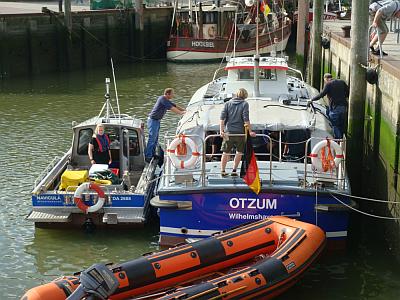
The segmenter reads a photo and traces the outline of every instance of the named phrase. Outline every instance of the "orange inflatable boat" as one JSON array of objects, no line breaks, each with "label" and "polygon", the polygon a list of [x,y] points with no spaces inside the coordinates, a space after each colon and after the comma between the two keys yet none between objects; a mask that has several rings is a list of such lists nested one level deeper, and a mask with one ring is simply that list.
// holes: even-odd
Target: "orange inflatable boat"
[{"label": "orange inflatable boat", "polygon": [[63,300],[71,296],[71,299],[81,299],[73,296],[80,288],[83,296],[88,297],[83,291],[86,284],[86,291],[94,292],[93,286],[108,286],[105,282],[92,284],[92,279],[97,279],[103,272],[105,278],[115,282],[109,284],[108,293],[102,291],[98,293],[105,299],[124,299],[135,297],[146,299],[181,299],[202,297],[200,299],[249,299],[256,298],[269,299],[281,293],[291,286],[319,255],[325,245],[325,234],[318,226],[283,217],[273,217],[254,223],[244,225],[196,242],[175,247],[167,250],[152,254],[118,265],[108,265],[102,270],[88,270],[74,276],[59,278],[52,282],[31,289],[21,298],[25,300]]}]

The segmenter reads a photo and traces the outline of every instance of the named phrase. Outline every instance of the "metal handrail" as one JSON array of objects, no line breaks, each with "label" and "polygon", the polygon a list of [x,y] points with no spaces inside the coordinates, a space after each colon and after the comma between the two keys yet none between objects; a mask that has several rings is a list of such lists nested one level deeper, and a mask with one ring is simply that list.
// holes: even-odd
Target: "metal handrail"
[{"label": "metal handrail", "polygon": [[221,67],[217,69],[216,70],[214,73],[212,81],[214,81],[215,80],[217,75],[221,69],[225,69],[225,66]]},{"label": "metal handrail", "polygon": [[61,157],[57,156],[53,158],[53,159],[46,167],[38,176],[35,180],[34,183],[34,188],[46,177],[57,163],[59,160],[60,162]]},{"label": "metal handrail", "polygon": [[[221,136],[218,134],[213,134],[207,136],[202,143],[202,151],[201,155],[202,159],[201,163],[200,174],[199,172],[202,187],[205,187],[206,183],[206,158],[209,154],[206,153],[207,141],[212,138]],[[170,167],[171,163],[167,156],[166,163],[164,167],[164,174],[161,176],[165,178],[171,176],[172,174]],[[272,186],[272,147],[269,148],[269,153],[265,154],[267,156],[268,154],[270,158],[269,171],[269,182]],[[272,141],[271,137],[265,134],[257,134],[256,137],[263,137],[268,139],[268,143],[272,145]],[[167,148],[169,148],[170,140],[177,137],[175,136],[165,136]],[[197,172],[193,172],[193,169],[187,172],[181,171],[180,174],[197,174]],[[245,134],[225,134],[228,136],[241,136],[245,137]],[[196,137],[202,140],[202,138],[198,135],[184,135],[187,137]]]},{"label": "metal handrail", "polygon": [[300,74],[301,80],[302,81],[304,81],[303,74],[300,70],[295,69],[288,66],[288,70],[292,71],[296,73]]},{"label": "metal handrail", "polygon": [[[196,137],[202,140],[202,149],[201,158],[202,158],[200,170],[181,170],[178,174],[185,175],[196,175],[200,177],[201,186],[206,187],[206,158],[213,153],[207,153],[207,141],[212,138],[221,137],[219,134],[212,134],[207,136],[204,140],[198,135],[185,135],[188,137]],[[345,135],[343,139],[331,139],[331,140],[339,143],[343,151],[344,158],[340,165],[337,168],[336,177],[336,181],[339,187],[344,190],[346,187],[346,159],[345,155],[346,147],[346,139]],[[303,187],[307,188],[308,166],[310,165],[307,160],[309,146],[312,140],[323,140],[326,138],[320,138],[312,137],[300,143],[305,143],[304,155],[305,156],[297,160],[299,161],[304,157],[304,174]],[[272,147],[269,147],[269,152],[262,154],[260,153],[256,155],[262,155],[269,156],[269,183],[272,187],[273,182],[272,180],[273,158]],[[172,173],[170,158],[166,158],[166,163],[164,167],[164,173],[160,176],[165,179],[172,176],[177,175]],[[263,134],[258,134],[255,136],[267,138],[270,145],[276,140],[272,139],[269,135]],[[171,139],[176,137],[176,136],[166,137],[166,143],[168,147]],[[245,134],[226,134],[229,136],[245,136]],[[298,143],[288,143],[284,142],[280,139],[279,144],[296,144]],[[222,154],[212,154],[216,156],[222,156]],[[164,182],[166,186],[170,183]],[[234,155],[233,153],[228,155]]]}]

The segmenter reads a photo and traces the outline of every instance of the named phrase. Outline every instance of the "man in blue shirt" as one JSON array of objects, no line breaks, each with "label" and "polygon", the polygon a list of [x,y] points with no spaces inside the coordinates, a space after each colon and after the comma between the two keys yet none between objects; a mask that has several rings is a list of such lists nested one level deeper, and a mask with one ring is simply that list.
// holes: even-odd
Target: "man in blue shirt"
[{"label": "man in blue shirt", "polygon": [[164,91],[164,95],[159,97],[156,102],[153,108],[148,117],[147,125],[148,127],[148,135],[149,133],[147,144],[145,151],[145,161],[150,162],[153,157],[155,153],[155,149],[158,143],[159,132],[161,119],[163,118],[167,110],[170,110],[176,113],[181,115],[185,114],[186,110],[178,106],[170,100],[174,98],[174,90],[171,88],[166,88]]}]

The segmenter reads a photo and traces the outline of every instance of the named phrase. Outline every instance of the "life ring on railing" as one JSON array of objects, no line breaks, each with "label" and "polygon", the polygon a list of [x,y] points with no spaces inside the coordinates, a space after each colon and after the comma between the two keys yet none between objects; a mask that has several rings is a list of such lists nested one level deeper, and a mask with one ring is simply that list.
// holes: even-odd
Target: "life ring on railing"
[{"label": "life ring on railing", "polygon": [[[342,149],[339,144],[334,141],[329,139],[325,139],[317,143],[312,150],[310,155],[312,164],[315,170],[322,172],[327,172],[328,170],[332,171],[334,168],[338,167],[344,158]],[[335,153],[335,158],[332,154],[331,149],[332,147]],[[328,148],[328,152],[325,156],[325,148]],[[321,156],[319,155],[321,152]]]},{"label": "life ring on railing", "polygon": [[[184,135],[180,135],[172,141],[167,150],[168,155],[171,160],[173,165],[177,168],[182,168],[180,169],[188,168],[194,165],[197,161],[200,155],[198,151],[197,146],[192,139],[189,138]],[[190,158],[186,160],[182,160],[177,157],[181,154],[177,153],[178,148],[184,148],[187,146],[190,148],[191,152],[191,156]]]},{"label": "life ring on railing", "polygon": [[[94,212],[99,211],[97,210],[101,209],[104,204],[105,200],[105,194],[104,192],[99,185],[96,184],[91,182],[84,182],[77,188],[74,194],[74,201],[77,207],[85,213]],[[96,192],[97,192],[99,198],[98,199],[97,203],[91,206],[86,205],[83,200],[82,196],[83,192],[89,191],[87,190],[92,190]]]}]

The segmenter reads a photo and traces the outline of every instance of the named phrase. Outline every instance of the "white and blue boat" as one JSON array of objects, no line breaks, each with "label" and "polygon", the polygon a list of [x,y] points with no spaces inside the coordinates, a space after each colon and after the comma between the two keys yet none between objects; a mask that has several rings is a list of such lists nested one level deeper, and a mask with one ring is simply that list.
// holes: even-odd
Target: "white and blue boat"
[{"label": "white and blue boat", "polygon": [[[160,245],[169,245],[209,236],[216,232],[248,222],[265,218],[275,215],[287,216],[318,225],[325,231],[329,241],[341,244],[345,241],[348,233],[349,211],[353,204],[350,198],[351,191],[346,172],[345,152],[346,140],[334,140],[332,129],[322,101],[311,106],[306,103],[318,92],[303,81],[301,73],[288,66],[287,57],[255,57],[230,58],[223,69],[228,73],[218,77],[218,69],[212,81],[199,88],[192,97],[187,107],[187,112],[180,121],[175,135],[166,137],[166,156],[163,173],[159,185],[157,195],[150,203],[159,209],[160,225]],[[260,175],[261,191],[257,196],[240,178],[231,176],[225,177],[221,176],[220,162],[213,160],[221,155],[217,153],[212,154],[212,141],[218,139],[220,114],[225,102],[232,98],[239,88],[245,88],[249,93],[248,101],[252,128],[258,135],[253,141]],[[229,174],[233,161],[229,161],[226,170]],[[289,76],[288,72],[296,72],[297,76]],[[182,146],[188,148],[182,153]]]},{"label": "white and blue boat", "polygon": [[[105,103],[98,115],[81,123],[73,122],[73,132],[71,148],[61,157],[56,157],[36,179],[32,193],[32,210],[26,218],[30,221],[34,222],[36,227],[68,227],[85,226],[89,228],[93,226],[110,227],[132,227],[143,226],[149,218],[151,209],[149,202],[154,195],[155,183],[154,179],[158,161],[154,159],[150,164],[146,164],[144,159],[145,138],[143,121],[135,117],[120,113],[117,92],[116,96],[116,109],[112,104],[109,89],[110,79],[106,77],[106,86]],[[109,139],[109,143],[112,160],[112,165],[91,165],[88,154],[88,145],[98,124],[102,124]]]}]

